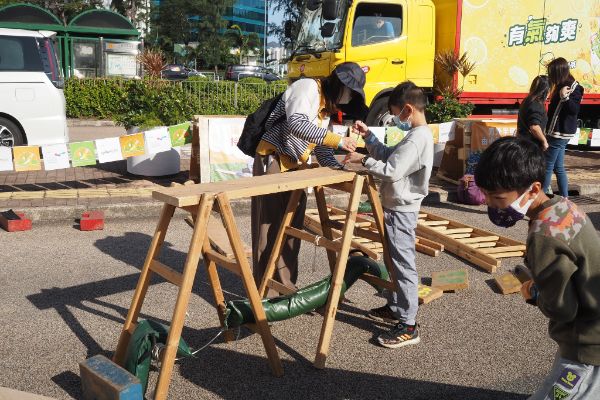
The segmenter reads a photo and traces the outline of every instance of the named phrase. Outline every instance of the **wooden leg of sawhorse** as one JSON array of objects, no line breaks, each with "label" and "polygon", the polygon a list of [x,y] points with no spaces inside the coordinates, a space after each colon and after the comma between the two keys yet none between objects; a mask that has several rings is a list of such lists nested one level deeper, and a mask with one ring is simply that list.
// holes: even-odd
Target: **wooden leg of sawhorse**
[{"label": "wooden leg of sawhorse", "polygon": [[[217,196],[217,201],[220,209],[220,213],[235,257],[238,263],[242,280],[255,318],[257,331],[260,335],[264,345],[272,372],[275,376],[279,376],[283,375],[283,367],[276,348],[275,342],[267,322],[266,317],[259,293],[254,280],[250,266],[234,217],[227,195],[222,193]],[[294,197],[296,193],[291,196]]]},{"label": "wooden leg of sawhorse", "polygon": [[259,289],[259,293],[262,298],[266,297],[269,289],[269,281],[274,277],[276,265],[279,259],[285,236],[285,229],[290,226],[297,207],[299,203],[303,190],[294,190],[288,202],[287,207],[273,246],[272,251],[263,276]]},{"label": "wooden leg of sawhorse", "polygon": [[374,179],[371,175],[367,176],[366,186],[368,198],[372,206],[373,215],[376,225],[377,230],[381,239],[384,262],[389,274],[391,281],[395,287],[396,283],[395,272],[391,262],[385,230],[383,209]]},{"label": "wooden leg of sawhorse", "polygon": [[332,281],[327,303],[318,346],[317,353],[314,364],[316,368],[324,368],[328,352],[339,299],[351,243],[353,235],[356,217],[361,194],[363,189],[364,177],[356,174],[353,184],[353,189],[351,193],[346,217],[341,239],[342,240],[341,247],[332,276]]},{"label": "wooden leg of sawhorse", "polygon": [[[329,223],[329,214],[327,210],[326,197],[325,199],[324,189],[322,186],[314,187],[316,202],[317,206],[323,234],[325,238],[330,240],[334,240],[333,236],[332,229]],[[327,255],[329,263],[330,269],[333,273],[336,263],[337,256],[335,251],[327,250]]]},{"label": "wooden leg of sawhorse", "polygon": [[175,207],[167,204],[164,204],[163,208],[149,249],[135,291],[119,340],[113,359],[114,362],[122,366],[123,365],[126,351],[129,341],[137,323],[137,319],[139,315],[149,284],[151,276],[150,270],[150,266],[152,262],[159,254],[170,222],[175,211]]}]

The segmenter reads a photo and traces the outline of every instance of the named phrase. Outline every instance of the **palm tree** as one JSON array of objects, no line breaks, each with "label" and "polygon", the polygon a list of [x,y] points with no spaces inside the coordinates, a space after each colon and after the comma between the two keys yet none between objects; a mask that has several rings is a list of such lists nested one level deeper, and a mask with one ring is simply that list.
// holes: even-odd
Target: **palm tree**
[{"label": "palm tree", "polygon": [[244,34],[240,26],[235,24],[230,27],[228,32],[229,36],[233,38],[235,45],[238,49],[239,55],[239,63],[243,65],[243,58],[246,57],[246,62],[248,62],[248,55],[250,51],[256,52],[260,45],[260,39],[256,33],[251,33],[247,35]]}]

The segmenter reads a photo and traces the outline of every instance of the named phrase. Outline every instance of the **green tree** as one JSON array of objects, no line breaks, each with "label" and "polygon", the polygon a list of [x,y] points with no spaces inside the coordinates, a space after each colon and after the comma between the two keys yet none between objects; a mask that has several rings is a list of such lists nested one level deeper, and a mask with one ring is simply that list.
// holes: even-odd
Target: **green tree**
[{"label": "green tree", "polygon": [[[305,0],[270,0],[270,7],[278,12],[283,11],[283,20],[290,20],[296,22],[300,21],[301,14],[307,1]],[[283,24],[280,25],[269,23],[269,34],[278,36],[281,43],[289,42],[289,39],[285,38]]]},{"label": "green tree", "polygon": [[255,33],[245,34],[244,33],[239,25],[232,25],[229,30],[228,34],[233,40],[234,45],[238,49],[239,59],[239,63],[243,65],[243,58],[245,57],[248,63],[248,57],[251,52],[255,54],[259,53],[260,44],[260,40],[259,36]]},{"label": "green tree", "polygon": [[234,0],[167,0],[161,2],[159,7],[155,7],[152,12],[153,17],[151,30],[148,36],[148,41],[162,48],[165,53],[173,55],[173,45],[177,43],[187,45],[191,42],[198,42],[198,50],[195,55],[203,67],[223,66],[229,58],[230,40],[222,34],[226,30],[228,23],[224,16],[228,8],[232,7]]},{"label": "green tree", "polygon": [[142,23],[146,32],[149,28],[151,11],[150,1],[144,0],[111,0],[111,9],[125,16],[136,26],[140,26],[140,23]]},{"label": "green tree", "polygon": [[[42,0],[30,0],[29,3],[37,5],[48,10],[56,16],[66,25],[70,20],[72,18],[83,11],[96,8],[102,8],[103,0],[78,0],[64,1]],[[15,3],[20,3],[23,1],[10,1],[6,4]]]}]

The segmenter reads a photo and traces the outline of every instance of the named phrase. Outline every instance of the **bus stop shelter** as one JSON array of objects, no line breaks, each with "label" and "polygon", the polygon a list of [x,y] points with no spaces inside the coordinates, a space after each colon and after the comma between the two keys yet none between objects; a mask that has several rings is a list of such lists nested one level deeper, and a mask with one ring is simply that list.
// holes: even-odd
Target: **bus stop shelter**
[{"label": "bus stop shelter", "polygon": [[141,67],[136,56],[143,50],[143,42],[140,38],[140,33],[126,17],[107,9],[93,9],[82,12],[71,19],[67,25],[63,24],[59,19],[48,10],[32,4],[18,3],[0,8],[0,28],[6,28],[56,32],[56,38],[61,65],[66,77],[94,78],[99,77],[111,77],[115,76],[133,78],[141,76]]}]

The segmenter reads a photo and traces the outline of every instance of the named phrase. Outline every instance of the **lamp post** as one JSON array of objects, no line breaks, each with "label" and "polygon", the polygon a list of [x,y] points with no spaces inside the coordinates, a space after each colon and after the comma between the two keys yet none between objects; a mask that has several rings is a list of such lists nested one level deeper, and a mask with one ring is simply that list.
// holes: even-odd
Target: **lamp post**
[{"label": "lamp post", "polygon": [[264,18],[264,38],[263,59],[263,64],[266,69],[266,55],[267,51],[268,31],[267,25],[268,23],[268,0],[264,0],[264,11],[265,9]]}]

